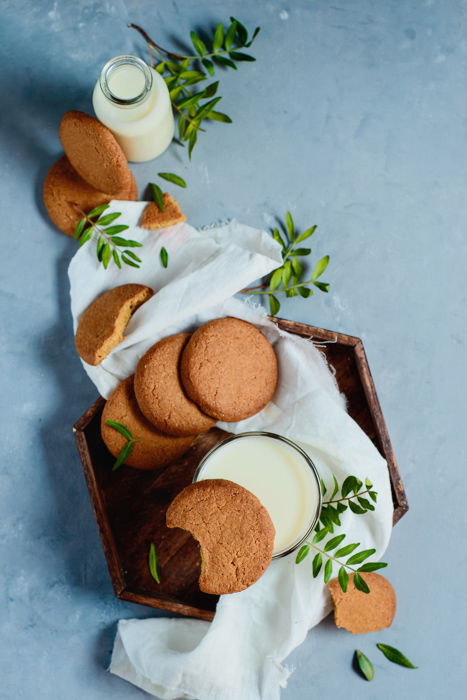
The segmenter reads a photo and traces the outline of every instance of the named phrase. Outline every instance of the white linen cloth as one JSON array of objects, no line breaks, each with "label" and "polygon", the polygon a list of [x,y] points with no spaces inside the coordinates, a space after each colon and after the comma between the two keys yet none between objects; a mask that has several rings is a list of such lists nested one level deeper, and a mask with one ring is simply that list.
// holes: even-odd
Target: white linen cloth
[{"label": "white linen cloth", "polygon": [[[169,334],[192,329],[209,319],[229,315],[248,320],[261,329],[273,344],[279,360],[279,386],[273,401],[262,412],[242,422],[220,425],[232,433],[260,429],[280,433],[299,443],[310,455],[327,484],[334,473],[340,483],[347,474],[370,478],[379,494],[376,511],[359,517],[347,510],[341,517],[348,542],[360,542],[363,548],[376,547],[378,559],[386,549],[391,532],[393,506],[386,462],[345,410],[345,402],[319,350],[311,342],[279,330],[258,307],[231,297],[236,292],[280,265],[280,249],[267,233],[234,222],[199,232],[185,223],[153,233],[136,227],[145,203],[116,202],[112,202],[109,211],[122,211],[120,222],[131,225],[127,236],[143,242],[141,269],[109,267],[105,272],[98,263],[90,243],[79,249],[70,264],[71,304],[75,328],[81,313],[96,296],[117,284],[137,282],[149,285],[158,293],[136,311],[127,329],[125,339],[97,368],[82,363],[101,394],[107,397],[120,380],[133,373],[139,357],[157,340]],[[291,670],[281,663],[330,610],[329,596],[321,576],[314,580],[311,573],[311,555],[297,566],[293,554],[273,562],[261,579],[242,593],[221,596],[212,623],[189,619],[154,618],[120,621],[109,670],[163,700],[182,698],[205,700],[278,700]],[[164,271],[158,259],[162,244],[169,252],[169,267]]]}]

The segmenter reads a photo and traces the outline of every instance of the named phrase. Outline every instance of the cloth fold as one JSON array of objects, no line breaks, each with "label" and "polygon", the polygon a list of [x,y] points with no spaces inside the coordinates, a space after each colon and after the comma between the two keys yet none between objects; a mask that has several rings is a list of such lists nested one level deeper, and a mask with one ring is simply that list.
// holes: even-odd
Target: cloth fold
[{"label": "cloth fold", "polygon": [[[231,296],[281,263],[280,249],[268,234],[234,222],[199,232],[185,224],[162,230],[159,234],[139,229],[136,225],[145,203],[112,202],[109,211],[122,211],[122,222],[130,224],[132,237],[143,242],[141,270],[101,271],[89,246],[79,249],[70,265],[71,301],[75,327],[81,313],[98,294],[118,284],[137,281],[151,286],[158,292],[132,316],[124,341],[97,368],[82,364],[102,395],[107,397],[120,380],[133,373],[138,360],[148,347],[165,335],[192,329],[211,318],[234,315],[257,325],[273,344],[279,360],[279,385],[273,401],[257,415],[238,423],[219,424],[232,433],[261,429],[276,432],[298,442],[312,458],[325,482],[329,483],[334,473],[340,483],[348,474],[370,479],[379,495],[377,509],[359,517],[347,510],[341,517],[347,543],[359,541],[364,548],[376,547],[376,559],[383,554],[391,534],[393,509],[387,465],[372,443],[346,412],[344,400],[322,355],[311,341],[286,333],[268,320],[263,310]],[[294,648],[303,641],[309,629],[320,622],[330,609],[329,596],[321,578],[312,578],[310,557],[297,566],[293,554],[273,562],[261,579],[244,592],[220,597],[212,624],[196,620],[161,618],[120,621],[109,670],[163,700],[194,698],[201,700],[278,700],[291,671],[282,663]],[[169,266],[166,271],[159,264],[159,250],[163,244],[169,252]]]}]

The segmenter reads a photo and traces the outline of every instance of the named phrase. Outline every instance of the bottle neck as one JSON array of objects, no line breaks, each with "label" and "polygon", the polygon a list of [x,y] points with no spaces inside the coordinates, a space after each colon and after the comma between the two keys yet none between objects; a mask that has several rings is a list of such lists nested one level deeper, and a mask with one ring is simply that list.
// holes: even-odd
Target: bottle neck
[{"label": "bottle neck", "polygon": [[151,90],[153,83],[152,71],[146,63],[137,57],[129,55],[121,55],[110,60],[102,69],[99,80],[100,87],[105,97],[113,104],[120,107],[133,107],[142,104],[147,98]]}]

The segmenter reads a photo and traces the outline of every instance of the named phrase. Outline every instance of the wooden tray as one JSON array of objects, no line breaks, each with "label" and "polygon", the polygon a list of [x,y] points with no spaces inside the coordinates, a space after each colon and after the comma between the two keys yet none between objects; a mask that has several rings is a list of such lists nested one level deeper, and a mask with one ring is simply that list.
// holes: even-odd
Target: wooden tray
[{"label": "wooden tray", "polygon": [[[199,564],[198,545],[189,534],[178,529],[170,530],[165,526],[165,511],[175,495],[192,480],[193,473],[202,456],[227,434],[216,428],[197,438],[194,444],[182,458],[160,471],[146,472],[123,466],[116,473],[111,471],[114,460],[100,438],[100,418],[105,401],[100,397],[77,422],[73,428],[115,593],[119,598],[161,609],[206,620],[212,619],[218,597],[202,593],[198,588]],[[370,438],[387,461],[392,488],[395,524],[409,508],[366,357],[362,341],[358,338],[287,320],[273,319],[283,329],[300,336],[311,337],[319,342],[328,341],[322,348],[330,364],[334,367],[339,388],[347,396],[349,413]],[[159,586],[151,577],[148,567],[148,552],[151,541],[155,543],[163,576]]]}]

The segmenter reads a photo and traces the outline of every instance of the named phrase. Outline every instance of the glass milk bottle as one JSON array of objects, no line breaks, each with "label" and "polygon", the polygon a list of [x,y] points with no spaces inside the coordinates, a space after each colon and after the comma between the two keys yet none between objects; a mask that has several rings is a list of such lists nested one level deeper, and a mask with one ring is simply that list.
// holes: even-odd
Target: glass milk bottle
[{"label": "glass milk bottle", "polygon": [[136,162],[148,161],[162,154],[171,142],[174,132],[174,122],[170,97],[166,84],[162,77],[139,58],[129,55],[122,55],[111,59],[103,68],[93,92],[93,106],[97,118],[111,130],[129,160]]}]

